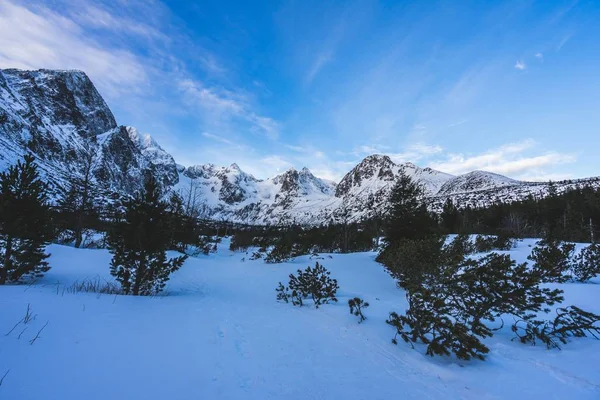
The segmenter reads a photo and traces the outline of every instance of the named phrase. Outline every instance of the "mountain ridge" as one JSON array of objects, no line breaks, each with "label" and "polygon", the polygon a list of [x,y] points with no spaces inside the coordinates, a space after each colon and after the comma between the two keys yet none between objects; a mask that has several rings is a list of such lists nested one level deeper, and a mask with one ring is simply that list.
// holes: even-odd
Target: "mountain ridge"
[{"label": "mountain ridge", "polygon": [[[69,71],[0,69],[0,169],[4,169],[26,153],[34,153],[42,172],[58,190],[64,187],[70,175],[78,174],[84,164],[91,163],[94,179],[108,193],[130,195],[141,188],[146,173],[152,173],[165,189],[179,192],[187,205],[198,217],[254,224],[287,224],[298,223],[315,225],[344,220],[356,221],[381,215],[392,187],[400,173],[405,173],[422,185],[430,208],[438,212],[447,199],[453,200],[458,207],[479,207],[499,202],[520,200],[530,195],[540,197],[549,194],[548,182],[523,182],[487,171],[474,171],[456,176],[427,167],[422,168],[410,162],[394,163],[388,155],[376,154],[365,157],[337,183],[316,177],[308,168],[291,168],[269,179],[259,179],[243,171],[236,163],[223,167],[208,163],[185,167],[178,164],[150,135],[140,133],[135,127],[118,125],[110,109],[85,72]],[[554,182],[558,192],[582,185],[600,186],[600,177]]]}]

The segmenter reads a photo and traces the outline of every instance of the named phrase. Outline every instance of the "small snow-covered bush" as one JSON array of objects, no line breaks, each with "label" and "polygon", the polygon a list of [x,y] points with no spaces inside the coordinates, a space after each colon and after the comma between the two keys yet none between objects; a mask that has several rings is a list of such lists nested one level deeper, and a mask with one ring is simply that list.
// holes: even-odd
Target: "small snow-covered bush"
[{"label": "small snow-covered bush", "polygon": [[287,287],[280,282],[277,289],[277,300],[282,300],[287,303],[291,300],[292,304],[296,306],[302,306],[305,299],[312,299],[317,309],[320,305],[332,302],[337,302],[336,293],[339,288],[337,280],[330,278],[330,272],[317,262],[314,268],[308,267],[304,271],[298,270],[296,275],[292,274],[288,275],[290,279]]},{"label": "small snow-covered bush", "polygon": [[368,307],[369,307],[369,303],[363,300],[358,297],[354,297],[354,298],[349,300],[348,303],[350,311],[350,313],[358,317],[359,317],[359,323],[360,323],[365,320],[366,320],[366,318],[363,313],[363,310]]},{"label": "small snow-covered bush", "polygon": [[600,244],[594,243],[582,250],[572,267],[573,278],[581,282],[587,281],[600,273]]}]

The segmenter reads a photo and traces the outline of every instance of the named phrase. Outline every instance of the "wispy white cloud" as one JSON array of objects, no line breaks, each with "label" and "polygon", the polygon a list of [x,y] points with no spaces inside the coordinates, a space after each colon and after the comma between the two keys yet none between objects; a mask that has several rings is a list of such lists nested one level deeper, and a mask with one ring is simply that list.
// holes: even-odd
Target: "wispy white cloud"
[{"label": "wispy white cloud", "polygon": [[559,43],[558,44],[556,50],[557,52],[561,50],[569,41],[572,38],[573,34],[568,34],[564,36],[563,36]]},{"label": "wispy white cloud", "polygon": [[311,83],[315,77],[324,66],[333,60],[333,52],[330,50],[325,50],[317,55],[309,69],[306,78],[306,83]]},{"label": "wispy white cloud", "polygon": [[266,166],[272,171],[276,171],[278,173],[282,172],[294,166],[294,164],[280,155],[271,155],[260,159],[260,163]]},{"label": "wispy white cloud", "polygon": [[192,107],[197,107],[203,112],[205,117],[214,120],[221,122],[226,122],[232,120],[241,120],[249,123],[252,131],[263,134],[272,139],[276,139],[279,134],[279,123],[273,119],[269,117],[262,116],[253,111],[250,102],[244,93],[236,92],[219,87],[210,87],[199,81],[190,79],[183,79],[178,82],[179,88]]},{"label": "wispy white cloud", "polygon": [[165,41],[169,40],[168,36],[164,34],[157,29],[145,23],[129,18],[114,15],[106,10],[93,5],[89,5],[83,4],[83,8],[72,8],[70,16],[80,24],[84,25],[88,28],[103,29],[113,31],[119,31],[140,36],[146,38],[159,39]]},{"label": "wispy white cloud", "polygon": [[523,69],[524,71],[527,67],[526,63],[522,60],[518,60],[515,65],[514,68],[522,71]]},{"label": "wispy white cloud", "polygon": [[202,136],[208,139],[210,139],[214,141],[229,145],[235,145],[235,143],[230,140],[223,137],[206,132],[204,132],[203,131]]},{"label": "wispy white cloud", "polygon": [[544,61],[544,57],[543,53],[539,52],[535,54],[535,57],[542,62]]},{"label": "wispy white cloud", "polygon": [[421,142],[417,142],[404,147],[396,152],[386,145],[363,145],[356,148],[351,154],[361,159],[369,155],[378,154],[388,155],[393,161],[398,163],[403,162],[417,162],[426,159],[428,159],[443,152],[443,148],[438,145],[433,145]]},{"label": "wispy white cloud", "polygon": [[443,150],[441,146],[437,145],[431,145],[423,143],[416,143],[408,147],[410,148],[408,149],[418,154],[425,155],[432,155],[441,153]]},{"label": "wispy white cloud", "polygon": [[138,57],[131,52],[117,48],[105,48],[87,38],[82,28],[73,20],[42,7],[33,11],[9,0],[0,2],[0,67],[7,68],[37,69],[41,68],[60,69],[80,69],[89,74],[104,95],[116,97],[123,93],[140,90],[148,82],[146,70]]},{"label": "wispy white cloud", "polygon": [[385,153],[390,150],[390,146],[384,145],[379,144],[377,145],[363,145],[359,146],[354,150],[353,154],[357,156],[360,156],[376,154],[381,154]]},{"label": "wispy white cloud", "polygon": [[336,51],[346,32],[348,21],[346,20],[350,17],[352,5],[342,11],[336,21],[331,21],[330,30],[323,39],[318,41],[319,45],[312,55],[311,61],[305,77],[305,83],[310,84],[324,67],[334,61]]},{"label": "wispy white cloud", "polygon": [[[448,154],[445,160],[431,163],[431,167],[452,174],[461,174],[476,170],[484,170],[501,174],[505,174],[513,177],[530,176],[529,174],[532,170],[539,171],[544,167],[550,167],[562,164],[571,163],[575,162],[577,158],[575,155],[556,152],[547,152],[541,155],[531,155],[527,156],[523,154],[526,150],[533,150],[536,144],[532,139],[527,139],[520,142],[505,145],[478,155]],[[538,175],[544,174],[544,172],[540,172]]]},{"label": "wispy white cloud", "polygon": [[464,119],[466,120],[462,120],[456,123],[451,123],[453,124],[448,125],[448,127],[453,127],[461,125],[468,122],[468,120]]},{"label": "wispy white cloud", "polygon": [[303,146],[298,146],[286,144],[284,144],[284,147],[295,152],[302,153],[309,153],[311,150],[311,148]]}]

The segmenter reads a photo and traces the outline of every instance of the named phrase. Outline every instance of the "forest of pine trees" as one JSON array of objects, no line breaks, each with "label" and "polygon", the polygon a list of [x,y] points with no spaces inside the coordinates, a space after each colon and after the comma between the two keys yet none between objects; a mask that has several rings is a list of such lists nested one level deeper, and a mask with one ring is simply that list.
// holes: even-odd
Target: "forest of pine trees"
[{"label": "forest of pine trees", "polygon": [[592,242],[597,240],[600,233],[600,190],[589,187],[583,187],[560,194],[551,189],[548,197],[537,199],[531,196],[525,200],[506,204],[498,203],[485,208],[475,209],[469,207],[460,209],[448,199],[440,216],[440,225],[444,232],[453,233],[469,233],[502,235],[514,237],[539,237],[552,236],[561,240],[581,242]]}]

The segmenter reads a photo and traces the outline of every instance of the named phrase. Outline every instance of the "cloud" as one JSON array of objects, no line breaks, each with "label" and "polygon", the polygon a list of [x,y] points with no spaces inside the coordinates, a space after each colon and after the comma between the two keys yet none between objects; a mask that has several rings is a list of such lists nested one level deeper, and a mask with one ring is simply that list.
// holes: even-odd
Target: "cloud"
[{"label": "cloud", "polygon": [[306,153],[310,151],[310,149],[306,147],[301,146],[297,146],[286,144],[283,146],[293,151],[301,153]]},{"label": "cloud", "polygon": [[566,43],[571,39],[573,35],[571,34],[566,34],[561,40],[557,46],[556,50],[557,52],[561,50]]},{"label": "cloud", "polygon": [[442,147],[441,147],[437,145],[430,145],[423,143],[417,143],[410,146],[409,147],[410,150],[419,154],[424,155],[429,155],[438,154],[442,152],[443,151]]},{"label": "cloud", "polygon": [[432,145],[421,142],[416,142],[405,147],[398,152],[391,152],[389,146],[375,145],[366,145],[360,146],[352,153],[359,157],[363,157],[374,154],[383,154],[387,155],[395,162],[416,162],[421,160],[443,152],[443,147],[436,145]]},{"label": "cloud", "polygon": [[573,174],[567,173],[548,173],[540,172],[538,173],[534,172],[523,175],[520,176],[520,179],[526,181],[536,181],[540,182],[557,181],[573,179]]},{"label": "cloud", "polygon": [[35,12],[8,0],[0,2],[0,68],[37,69],[41,68],[60,69],[77,69],[85,71],[97,85],[104,95],[114,98],[121,94],[140,90],[148,81],[146,71],[142,63],[133,53],[117,48],[104,48],[87,38],[81,26],[71,19],[55,13],[46,8],[36,8]]},{"label": "cloud", "polygon": [[260,159],[260,163],[268,167],[270,171],[274,170],[278,173],[282,172],[294,166],[294,164],[279,155],[271,155]]},{"label": "cloud", "polygon": [[525,70],[527,67],[524,61],[520,60],[518,60],[515,65],[514,68],[518,69],[519,70]]},{"label": "cloud", "polygon": [[322,40],[320,37],[317,43],[322,43],[320,49],[314,53],[314,57],[311,62],[305,77],[305,82],[307,85],[311,83],[323,68],[334,60],[336,50],[342,41],[346,32],[347,26],[347,20],[350,16],[352,5],[351,5],[340,11],[339,17],[333,21],[329,21],[329,31]]},{"label": "cloud", "polygon": [[159,39],[165,41],[170,40],[167,36],[150,25],[125,17],[118,17],[105,10],[92,5],[84,5],[83,9],[71,9],[71,16],[80,24],[88,28],[103,29],[113,31],[118,31],[147,38]]},{"label": "cloud", "polygon": [[315,77],[323,67],[333,59],[333,53],[329,50],[325,50],[317,55],[317,56],[310,67],[306,77],[306,82],[311,83]]},{"label": "cloud", "polygon": [[190,79],[183,79],[178,82],[178,86],[182,93],[187,97],[189,105],[193,107],[199,107],[203,112],[206,118],[219,122],[226,122],[234,120],[243,121],[250,124],[250,129],[254,132],[263,134],[272,139],[277,139],[279,132],[279,123],[271,118],[259,115],[255,112],[251,110],[250,102],[245,94],[228,90],[220,87],[210,87],[199,81]]},{"label": "cloud", "polygon": [[543,53],[539,52],[535,54],[535,57],[542,62],[544,61],[544,58]]},{"label": "cloud", "polygon": [[467,156],[463,154],[449,154],[444,161],[435,162],[431,164],[431,167],[451,174],[461,174],[477,170],[483,170],[496,173],[508,175],[514,177],[530,176],[531,170],[540,171],[535,173],[539,176],[544,173],[539,168],[575,162],[577,157],[572,154],[566,154],[555,152],[548,152],[542,155],[528,156],[521,154],[527,150],[533,149],[536,144],[532,139],[527,139],[520,142],[504,145],[496,149],[490,150],[482,154]]},{"label": "cloud", "polygon": [[225,144],[230,145],[234,145],[236,144],[227,139],[217,135],[212,134],[207,132],[203,132],[202,135],[203,137]]},{"label": "cloud", "polygon": [[354,150],[353,154],[357,156],[366,155],[378,154],[382,154],[391,149],[389,148],[391,147],[384,145],[361,145]]},{"label": "cloud", "polygon": [[469,121],[465,119],[466,120],[459,121],[459,122],[448,125],[448,127],[453,127],[461,125]]}]

